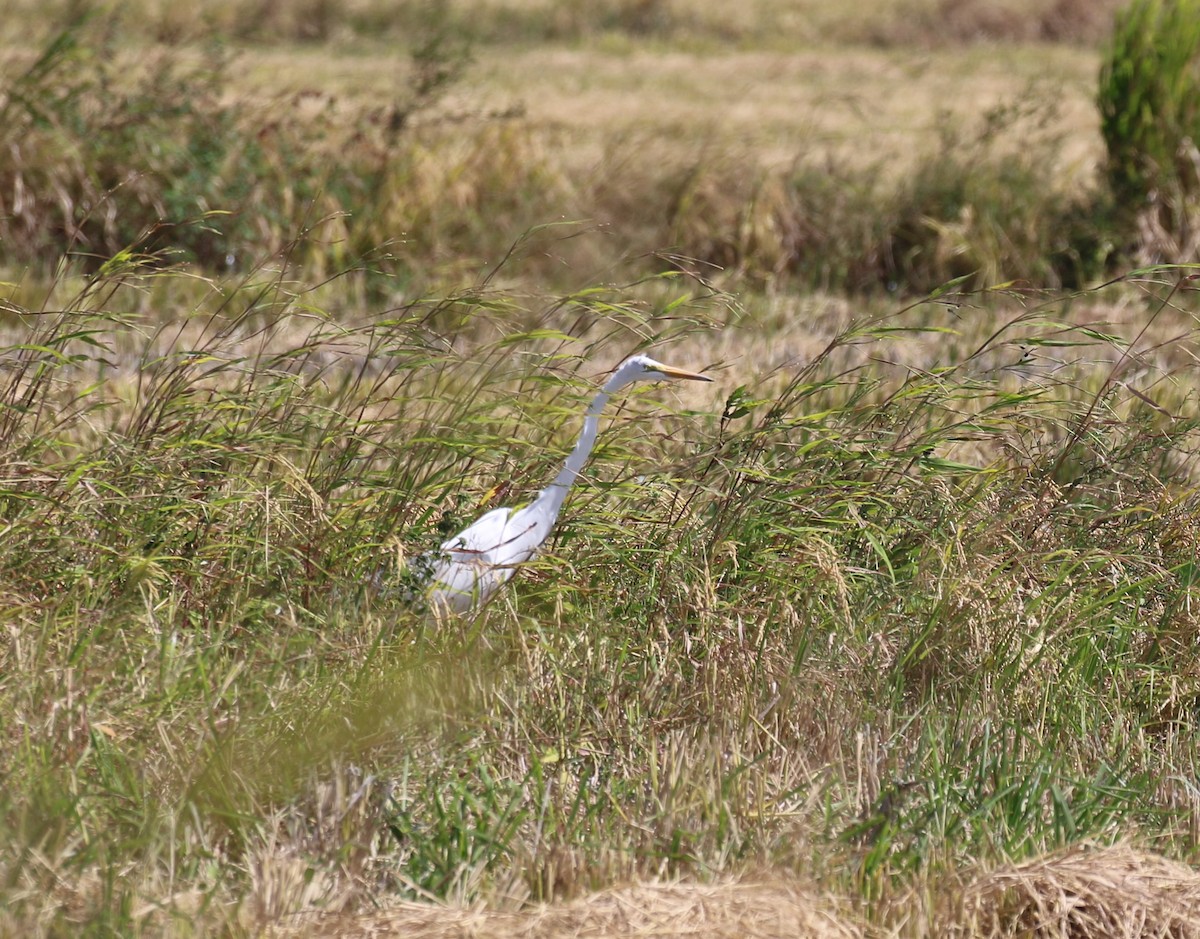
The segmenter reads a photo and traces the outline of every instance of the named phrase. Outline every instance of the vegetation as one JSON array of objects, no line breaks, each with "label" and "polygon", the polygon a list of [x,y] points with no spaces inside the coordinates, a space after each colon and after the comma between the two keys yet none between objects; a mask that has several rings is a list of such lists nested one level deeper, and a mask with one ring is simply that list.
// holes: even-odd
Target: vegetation
[{"label": "vegetation", "polygon": [[[536,274],[561,280],[563,268],[605,269],[628,263],[630,244],[647,256],[638,264],[646,274],[677,266],[722,269],[759,283],[782,279],[832,290],[922,292],[969,272],[980,286],[1018,278],[1037,284],[1079,285],[1108,271],[1124,234],[1116,229],[1105,191],[1082,191],[1064,183],[1057,156],[1063,144],[1057,103],[1034,87],[996,105],[967,127],[946,118],[907,176],[897,178],[892,157],[847,167],[803,154],[785,168],[754,167],[704,147],[699,156],[620,156],[608,174],[554,160],[543,136],[522,125],[519,107],[484,110],[465,131],[439,122],[435,106],[462,75],[470,52],[442,20],[424,22],[393,87],[358,107],[343,107],[335,95],[307,85],[290,92],[233,96],[234,60],[222,46],[156,47],[136,63],[102,17],[83,15],[51,34],[39,56],[11,64],[3,110],[4,159],[0,161],[0,229],[8,264],[41,268],[64,253],[90,255],[94,265],[134,244],[193,260],[209,271],[241,270],[288,245],[305,253],[288,260],[316,278],[359,264],[417,294],[502,258],[516,235],[554,219],[595,219],[614,233],[603,251],[598,238],[576,253],[560,242]],[[320,223],[323,239],[296,239],[296,234]]]},{"label": "vegetation", "polygon": [[[613,934],[654,911],[742,919],[721,929],[823,935],[1107,935],[1134,923],[1181,936],[1200,916],[1198,758],[1196,290],[1192,267],[1133,263],[1119,197],[1053,159],[1076,143],[1069,101],[1031,83],[968,119],[945,115],[902,162],[888,148],[846,159],[816,149],[779,164],[719,141],[674,153],[619,127],[599,145],[503,103],[458,111],[469,60],[500,68],[467,29],[471,7],[405,9],[410,41],[382,93],[273,86],[210,41],[238,34],[265,58],[275,43],[305,63],[368,59],[377,84],[376,5],[260,4],[251,30],[246,5],[210,5],[211,22],[165,7],[126,5],[127,24],[94,15],[46,24],[44,45],[6,60],[0,155],[0,261],[8,272],[0,328],[0,620],[0,935],[322,935],[382,928],[433,936],[473,904],[480,929],[566,935],[586,920]],[[633,350],[667,348],[671,359],[718,376],[716,386],[638,390],[606,417],[599,449],[550,546],[476,618],[436,625],[406,607],[393,585],[410,559],[491,506],[518,502],[555,473],[598,374]],[[721,22],[733,42],[768,43],[767,33],[714,6],[684,30],[669,3],[563,5],[565,21],[531,1],[495,42],[509,58],[582,49],[596,75],[675,36],[716,61]],[[1091,41],[1082,8],[1060,2],[1057,38],[1015,7],[993,38]],[[909,26],[932,14],[983,22],[983,6],[944,3],[907,11]],[[869,53],[834,43],[825,62]],[[477,24],[504,18],[480,0]]]},{"label": "vegetation", "polygon": [[1108,176],[1117,193],[1134,203],[1149,201],[1155,191],[1171,184],[1189,193],[1200,183],[1182,147],[1200,132],[1200,111],[1195,101],[1200,82],[1200,32],[1194,3],[1143,0],[1130,5],[1119,18],[1101,78],[1100,97],[1102,129],[1109,152]]},{"label": "vegetation", "polygon": [[1102,70],[1099,97],[1101,128],[1108,149],[1107,176],[1113,192],[1129,214],[1137,216],[1155,233],[1158,251],[1176,259],[1189,259],[1195,255],[1197,202],[1200,197],[1200,153],[1194,141],[1200,138],[1200,107],[1197,103],[1200,81],[1200,6],[1188,0],[1140,0],[1131,4],[1117,20],[1112,43]]}]

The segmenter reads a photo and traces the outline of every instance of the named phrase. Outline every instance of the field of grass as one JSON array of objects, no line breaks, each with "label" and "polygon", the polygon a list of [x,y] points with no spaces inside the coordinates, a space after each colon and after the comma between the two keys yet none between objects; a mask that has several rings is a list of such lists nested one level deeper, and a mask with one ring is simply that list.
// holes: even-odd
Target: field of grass
[{"label": "field of grass", "polygon": [[[478,935],[1193,936],[1200,915],[1200,566],[1197,280],[1171,233],[1126,228],[1102,184],[1094,86],[1109,5],[951,2],[782,4],[460,2],[444,6],[322,1],[182,6],[139,0],[112,11],[17,2],[26,35],[0,27],[0,451],[0,936]],[[411,559],[493,506],[520,503],[556,473],[597,382],[628,353],[639,351],[712,375],[713,385],[638,386],[609,405],[598,447],[549,544],[479,615],[439,624],[408,608],[388,585]]]}]

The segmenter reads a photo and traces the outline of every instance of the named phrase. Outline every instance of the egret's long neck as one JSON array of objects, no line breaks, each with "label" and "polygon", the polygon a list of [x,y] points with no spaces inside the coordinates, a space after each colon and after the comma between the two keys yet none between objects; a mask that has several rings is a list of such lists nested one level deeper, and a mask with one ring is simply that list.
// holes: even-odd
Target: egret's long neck
[{"label": "egret's long neck", "polygon": [[591,403],[586,413],[583,429],[577,442],[554,481],[539,494],[538,501],[544,501],[552,514],[551,518],[556,517],[570,488],[576,480],[594,447],[599,429],[599,418],[613,390],[614,381],[610,381],[596,396]]}]

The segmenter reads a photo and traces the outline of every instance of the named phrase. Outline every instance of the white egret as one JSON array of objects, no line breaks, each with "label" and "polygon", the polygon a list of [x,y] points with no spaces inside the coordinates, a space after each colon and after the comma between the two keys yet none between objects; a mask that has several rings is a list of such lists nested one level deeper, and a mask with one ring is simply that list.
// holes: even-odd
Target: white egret
[{"label": "white egret", "polygon": [[634,382],[673,379],[712,381],[703,374],[665,365],[643,355],[636,355],[621,363],[588,407],[580,437],[555,479],[537,495],[531,503],[519,509],[505,507],[489,511],[467,528],[445,541],[436,557],[423,559],[431,577],[423,593],[429,607],[438,612],[465,612],[479,607],[514,574],[516,566],[532,558],[549,536],[566,496],[594,447],[598,432],[600,414],[613,393]]}]

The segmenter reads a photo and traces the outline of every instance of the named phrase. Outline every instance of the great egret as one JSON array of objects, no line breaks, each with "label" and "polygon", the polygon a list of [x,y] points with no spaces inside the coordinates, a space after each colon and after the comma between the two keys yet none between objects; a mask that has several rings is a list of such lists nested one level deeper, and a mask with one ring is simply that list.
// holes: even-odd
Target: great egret
[{"label": "great egret", "polygon": [[556,478],[529,504],[517,510],[507,507],[489,511],[467,528],[445,541],[436,557],[421,559],[430,575],[424,594],[428,606],[439,613],[468,611],[479,607],[514,574],[516,566],[530,559],[548,538],[567,494],[593,449],[598,434],[600,414],[612,394],[633,382],[672,379],[712,381],[708,376],[663,364],[643,355],[635,355],[621,363],[590,404],[579,439]]}]

